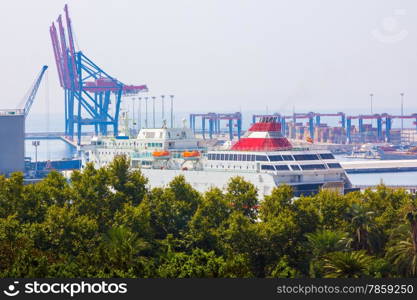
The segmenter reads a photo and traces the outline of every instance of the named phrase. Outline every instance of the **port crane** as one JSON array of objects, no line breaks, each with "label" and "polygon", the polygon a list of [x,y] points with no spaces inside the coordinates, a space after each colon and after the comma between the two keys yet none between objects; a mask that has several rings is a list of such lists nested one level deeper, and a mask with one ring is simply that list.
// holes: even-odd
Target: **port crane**
[{"label": "port crane", "polygon": [[23,113],[25,117],[27,117],[35,98],[39,87],[43,77],[48,67],[47,65],[44,65],[41,70],[39,74],[31,87],[28,92],[28,96],[23,99],[19,106],[19,107],[23,107]]},{"label": "port crane", "polygon": [[[126,85],[110,75],[96,64],[81,51],[76,51],[75,46],[72,27],[67,5],[64,6],[65,16],[59,15],[57,22],[57,27],[53,21],[49,29],[60,85],[64,89],[65,101],[65,134],[69,139],[73,140],[76,126],[78,144],[81,144],[82,127],[87,126],[94,126],[95,134],[107,135],[108,126],[113,126],[114,137],[118,135],[119,115],[122,95],[132,95],[142,92],[148,92],[147,85]],[[64,19],[65,17],[66,31],[64,27]]]}]

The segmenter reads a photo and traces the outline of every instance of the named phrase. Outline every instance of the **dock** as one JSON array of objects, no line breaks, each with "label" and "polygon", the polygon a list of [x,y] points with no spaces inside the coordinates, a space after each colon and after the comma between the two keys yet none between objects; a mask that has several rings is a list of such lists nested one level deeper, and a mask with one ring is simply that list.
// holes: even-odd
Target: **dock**
[{"label": "dock", "polygon": [[[417,185],[384,185],[390,189],[399,190],[399,189],[407,191],[414,194],[417,192]],[[354,185],[355,188],[359,188],[362,191],[367,189],[376,190],[377,186],[378,185]]]},{"label": "dock", "polygon": [[[25,139],[28,140],[60,140],[64,142],[72,147],[76,149],[78,149],[77,141],[75,139],[73,140],[66,136],[64,132],[33,132],[31,133],[26,133],[25,135]],[[82,135],[82,144],[89,143],[89,142],[94,133],[90,132],[84,132]]]},{"label": "dock", "polygon": [[340,162],[340,163],[347,173],[355,174],[358,173],[372,173],[395,172],[410,172],[417,171],[417,160],[376,160],[372,161],[358,161]]}]

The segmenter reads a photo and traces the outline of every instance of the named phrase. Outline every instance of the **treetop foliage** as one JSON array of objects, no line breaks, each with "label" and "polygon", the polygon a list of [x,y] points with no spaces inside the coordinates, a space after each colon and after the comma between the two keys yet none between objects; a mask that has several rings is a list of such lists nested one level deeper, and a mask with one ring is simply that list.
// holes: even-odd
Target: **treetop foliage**
[{"label": "treetop foliage", "polygon": [[129,161],[121,155],[108,166],[96,170],[90,163],[81,171],[74,171],[69,182],[58,172],[52,172],[39,183],[25,185],[22,174],[16,173],[9,178],[0,177],[0,277],[157,277],[172,278],[195,277],[342,277],[417,277],[417,197],[401,190],[392,190],[380,184],[376,189],[342,195],[324,190],[313,196],[294,197],[290,186],[284,185],[274,188],[271,194],[260,200],[255,186],[241,177],[231,178],[224,191],[214,187],[203,193],[198,192],[181,176],[176,177],[165,187],[151,188],[146,177],[139,171],[129,169]]}]

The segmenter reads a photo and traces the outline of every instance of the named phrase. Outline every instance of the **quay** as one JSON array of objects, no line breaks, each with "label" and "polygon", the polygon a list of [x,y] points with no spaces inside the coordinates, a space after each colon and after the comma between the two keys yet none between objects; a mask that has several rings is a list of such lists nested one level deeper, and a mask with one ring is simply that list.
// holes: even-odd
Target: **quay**
[{"label": "quay", "polygon": [[394,172],[404,172],[417,171],[417,160],[375,160],[373,161],[350,161],[346,162],[342,161],[340,163],[347,173],[355,174],[362,173],[371,173]]}]

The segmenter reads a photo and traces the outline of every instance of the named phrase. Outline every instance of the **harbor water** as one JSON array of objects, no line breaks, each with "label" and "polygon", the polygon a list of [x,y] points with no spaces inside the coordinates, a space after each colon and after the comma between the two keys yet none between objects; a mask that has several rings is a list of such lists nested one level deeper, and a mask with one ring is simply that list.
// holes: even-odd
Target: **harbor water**
[{"label": "harbor water", "polygon": [[[38,161],[57,160],[68,159],[73,158],[76,153],[76,149],[59,139],[52,140],[39,140],[40,144],[37,148],[37,153]],[[31,161],[35,163],[36,150],[32,143],[33,140],[25,140],[25,157],[31,157]]]}]

